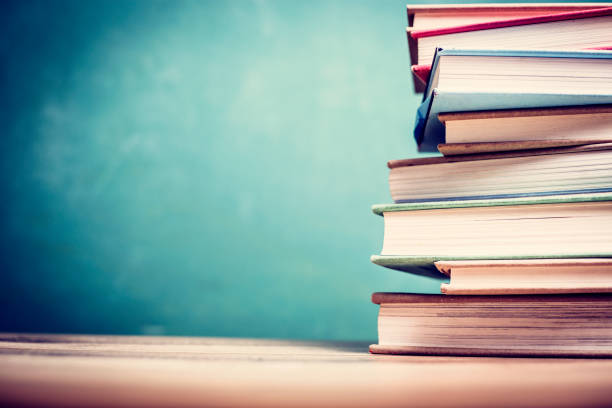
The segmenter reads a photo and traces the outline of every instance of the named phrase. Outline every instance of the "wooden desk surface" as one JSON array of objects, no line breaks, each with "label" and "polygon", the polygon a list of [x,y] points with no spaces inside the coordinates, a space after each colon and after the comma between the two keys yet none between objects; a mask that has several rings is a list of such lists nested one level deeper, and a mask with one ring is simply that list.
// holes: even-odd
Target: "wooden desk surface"
[{"label": "wooden desk surface", "polygon": [[447,357],[370,355],[366,343],[314,342],[246,339],[0,334],[0,405],[19,406],[156,407],[160,406],[283,407],[330,406],[336,407],[455,406],[487,407],[496,406],[548,406],[561,407],[612,406],[612,360]]}]

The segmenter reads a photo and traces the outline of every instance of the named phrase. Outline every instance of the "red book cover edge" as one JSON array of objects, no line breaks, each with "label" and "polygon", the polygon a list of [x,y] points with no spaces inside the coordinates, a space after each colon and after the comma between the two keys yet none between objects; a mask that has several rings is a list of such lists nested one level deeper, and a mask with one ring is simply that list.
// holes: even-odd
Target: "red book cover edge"
[{"label": "red book cover edge", "polygon": [[431,65],[425,64],[421,65],[412,65],[411,69],[413,73],[418,80],[422,82],[423,85],[426,85],[428,83],[429,77],[431,70]]},{"label": "red book cover edge", "polygon": [[491,29],[515,26],[543,23],[558,21],[578,19],[603,16],[612,15],[612,7],[608,7],[591,10],[584,10],[572,12],[550,14],[531,17],[526,17],[509,20],[502,20],[490,22],[471,24],[460,26],[429,30],[416,30],[410,32],[410,36],[415,39],[425,37],[456,33]]}]

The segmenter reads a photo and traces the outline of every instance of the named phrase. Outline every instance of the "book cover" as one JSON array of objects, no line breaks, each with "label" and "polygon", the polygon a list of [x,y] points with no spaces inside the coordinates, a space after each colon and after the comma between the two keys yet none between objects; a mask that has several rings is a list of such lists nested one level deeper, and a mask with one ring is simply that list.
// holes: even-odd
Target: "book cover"
[{"label": "book cover", "polygon": [[431,72],[431,65],[412,65],[411,70],[413,74],[415,90],[415,92],[423,92],[425,89],[429,80],[429,76]]},{"label": "book cover", "polygon": [[417,41],[421,38],[460,33],[496,29],[501,29],[509,27],[557,22],[590,18],[604,17],[612,15],[612,7],[606,7],[603,4],[601,8],[582,10],[575,10],[558,13],[554,12],[546,14],[508,19],[503,19],[456,26],[427,29],[422,30],[407,28],[407,36],[411,61],[411,65],[417,65],[419,59]]},{"label": "book cover", "polygon": [[441,283],[441,292],[447,295],[489,295],[544,294],[597,293],[612,293],[612,258],[573,258],[569,259],[470,260],[461,260],[439,261],[434,264],[438,270],[451,278],[450,283]]},{"label": "book cover", "polygon": [[[375,264],[388,268],[443,280],[448,278],[437,269],[434,263],[438,261],[463,260],[490,260],[507,259],[511,260],[526,259],[559,259],[582,258],[612,258],[612,252],[573,252],[569,251],[561,254],[557,253],[526,254],[518,253],[511,256],[507,254],[488,254],[482,255],[448,256],[444,254],[423,256],[418,254],[410,255],[372,255],[370,259]],[[491,199],[446,201],[402,203],[396,204],[379,204],[372,207],[374,213],[382,216],[385,212],[406,211],[417,211],[462,208],[532,205],[572,203],[582,203],[612,201],[612,192],[603,193],[579,194],[558,195],[537,197],[520,197]]]},{"label": "book cover", "polygon": [[[457,112],[533,108],[594,105],[608,104],[612,103],[612,95],[602,94],[591,95],[583,94],[550,94],[532,93],[446,92],[437,88],[431,89],[433,81],[430,81],[424,93],[423,102],[417,110],[414,131],[414,137],[420,152],[437,152],[437,145],[445,142],[445,129],[443,124],[439,119],[439,114],[449,112]],[[446,55],[536,58],[559,58],[612,59],[612,53],[608,52],[562,51],[525,51],[503,50],[474,50],[438,49],[435,55],[430,78],[434,78],[439,65],[440,57]]]},{"label": "book cover", "polygon": [[612,6],[612,3],[492,3],[488,4],[485,3],[481,4],[407,4],[407,13],[408,29],[413,26],[415,15],[437,16],[442,15],[447,16],[451,15],[482,16],[481,18],[490,21],[498,20],[503,16],[509,16],[504,19],[514,19],[525,13],[541,15],[582,10],[603,8]]},{"label": "book cover", "polygon": [[600,193],[572,194],[562,195],[554,195],[534,197],[517,197],[486,199],[435,201],[385,204],[372,205],[372,210],[374,214],[382,216],[386,212],[409,211],[415,211],[439,209],[466,208],[485,207],[508,206],[531,205],[549,204],[578,203],[612,201],[612,192],[602,192]]},{"label": "book cover", "polygon": [[477,143],[462,143],[441,145],[443,150],[449,149],[452,154],[444,154],[444,156],[391,160],[387,162],[388,169],[403,167],[420,166],[432,164],[455,163],[460,162],[520,157],[588,152],[608,150],[612,150],[612,142],[596,141],[585,141],[554,140],[550,141],[532,141]]},{"label": "book cover", "polygon": [[612,134],[609,140],[572,140],[564,139],[542,140],[509,141],[505,142],[485,142],[463,143],[437,144],[438,151],[451,161],[455,160],[460,161],[462,157],[476,157],[495,158],[504,154],[509,155],[506,157],[532,156],[547,154],[554,154],[566,152],[590,151],[597,150],[599,146],[606,149],[612,147]]},{"label": "book cover", "polygon": [[378,316],[378,344],[370,345],[370,352],[389,354],[457,355],[470,356],[543,356],[604,357],[612,356],[612,344],[611,295],[605,294],[527,295],[488,296],[476,295],[456,296],[404,293],[374,293],[371,298],[372,302],[380,306]]},{"label": "book cover", "polygon": [[426,30],[410,30],[409,35],[413,38],[417,39],[419,38],[435,36],[455,33],[493,29],[507,27],[535,24],[557,21],[572,20],[612,15],[612,7],[605,7],[591,10],[582,10],[559,13],[544,14],[542,15],[505,20],[500,20],[488,22],[441,28]]}]

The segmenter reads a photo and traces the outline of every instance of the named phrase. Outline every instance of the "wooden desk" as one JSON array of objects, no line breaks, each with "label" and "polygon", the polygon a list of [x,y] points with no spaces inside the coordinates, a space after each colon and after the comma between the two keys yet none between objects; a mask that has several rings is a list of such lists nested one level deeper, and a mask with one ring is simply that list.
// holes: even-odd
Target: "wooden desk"
[{"label": "wooden desk", "polygon": [[43,335],[0,334],[0,405],[19,406],[156,407],[160,406],[283,407],[330,406],[336,407],[455,406],[487,407],[496,406],[553,406],[612,406],[612,360],[440,357],[370,355],[366,343],[311,342],[244,339]]}]

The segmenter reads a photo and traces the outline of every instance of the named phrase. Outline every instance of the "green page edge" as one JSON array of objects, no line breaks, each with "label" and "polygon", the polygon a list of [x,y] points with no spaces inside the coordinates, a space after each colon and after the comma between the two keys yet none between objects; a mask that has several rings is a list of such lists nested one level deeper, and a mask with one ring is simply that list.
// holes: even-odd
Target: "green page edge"
[{"label": "green page edge", "polygon": [[596,254],[592,253],[590,254],[538,255],[495,256],[465,256],[459,257],[455,256],[451,257],[445,256],[420,256],[398,255],[372,255],[370,259],[373,263],[387,268],[409,273],[434,278],[443,281],[448,282],[450,277],[438,271],[434,264],[437,261],[464,260],[508,260],[531,259],[564,259],[587,258],[612,258],[612,253]]},{"label": "green page edge", "polygon": [[383,215],[384,212],[407,211],[459,208],[483,207],[544,204],[569,203],[588,202],[612,201],[612,193],[606,192],[604,193],[574,194],[535,197],[524,197],[512,198],[473,200],[445,201],[438,201],[392,204],[378,204],[372,206],[372,211],[378,215]]}]

